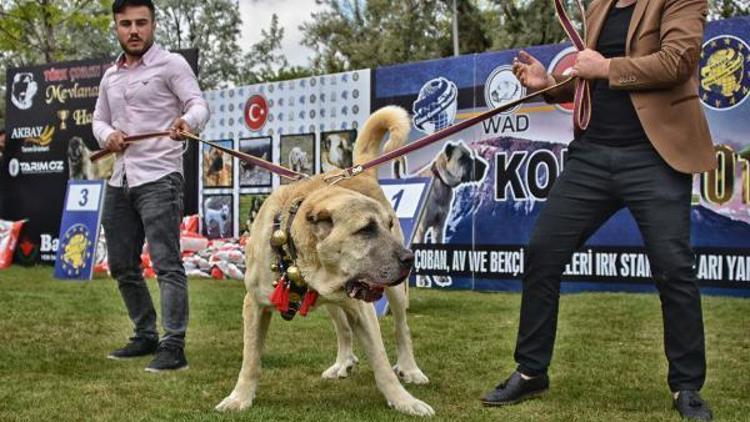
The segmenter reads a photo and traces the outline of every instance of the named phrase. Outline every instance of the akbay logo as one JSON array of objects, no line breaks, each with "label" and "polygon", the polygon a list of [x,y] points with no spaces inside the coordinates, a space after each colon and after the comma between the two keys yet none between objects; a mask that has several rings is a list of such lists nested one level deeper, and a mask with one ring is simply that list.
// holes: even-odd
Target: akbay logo
[{"label": "akbay logo", "polygon": [[15,127],[11,132],[11,139],[23,140],[22,152],[27,153],[48,152],[55,132],[55,125],[50,126]]}]

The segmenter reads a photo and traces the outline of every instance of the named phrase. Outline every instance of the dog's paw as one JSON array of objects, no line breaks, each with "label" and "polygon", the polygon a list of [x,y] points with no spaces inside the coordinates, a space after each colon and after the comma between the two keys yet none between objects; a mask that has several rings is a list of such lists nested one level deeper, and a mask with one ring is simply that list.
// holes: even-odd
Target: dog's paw
[{"label": "dog's paw", "polygon": [[358,363],[358,359],[352,355],[345,359],[341,362],[337,362],[322,373],[322,378],[327,379],[334,379],[345,378],[349,376],[353,369],[356,364]]},{"label": "dog's paw", "polygon": [[404,383],[415,384],[426,384],[429,382],[429,378],[417,367],[410,369],[403,369],[397,364],[392,368],[397,375]]},{"label": "dog's paw", "polygon": [[215,408],[216,410],[221,412],[234,411],[241,411],[246,409],[252,406],[253,399],[253,395],[243,395],[234,391],[219,403]]},{"label": "dog's paw", "polygon": [[388,402],[389,406],[398,411],[402,413],[414,416],[421,416],[425,417],[429,416],[433,416],[435,412],[431,406],[424,402],[413,397],[410,397],[410,399],[400,403],[394,403]]}]

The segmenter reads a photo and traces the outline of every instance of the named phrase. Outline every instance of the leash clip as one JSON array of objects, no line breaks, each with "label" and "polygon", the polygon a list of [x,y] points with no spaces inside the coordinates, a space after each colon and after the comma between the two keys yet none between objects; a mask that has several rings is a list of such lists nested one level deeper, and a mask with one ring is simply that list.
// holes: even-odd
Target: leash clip
[{"label": "leash clip", "polygon": [[325,182],[331,185],[334,185],[340,181],[350,179],[363,172],[364,170],[363,165],[358,165],[353,167],[344,169],[337,173],[331,175],[325,176],[323,178]]}]

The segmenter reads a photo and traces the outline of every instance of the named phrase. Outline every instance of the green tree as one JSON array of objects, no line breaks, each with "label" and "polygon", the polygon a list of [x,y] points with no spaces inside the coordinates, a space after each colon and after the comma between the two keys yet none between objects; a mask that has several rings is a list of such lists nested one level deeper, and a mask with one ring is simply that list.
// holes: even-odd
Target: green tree
[{"label": "green tree", "polygon": [[[317,72],[332,72],[356,68],[369,68],[384,65],[444,57],[453,54],[451,26],[452,22],[452,0],[317,0],[317,4],[325,6],[323,10],[312,14],[311,21],[305,22],[300,28],[305,35],[305,45],[314,50],[313,67]],[[485,35],[489,23],[479,7],[481,2],[477,0],[458,0],[460,54],[484,51],[490,46],[490,39]]]},{"label": "green tree", "polygon": [[282,50],[282,42],[285,30],[279,25],[278,16],[273,13],[270,28],[261,30],[262,39],[251,47],[249,51],[243,58],[243,69],[237,81],[237,85],[246,85],[258,83],[293,79],[308,76],[312,74],[311,70],[300,66],[290,66],[287,59]]},{"label": "green tree", "polygon": [[174,50],[192,48],[199,48],[199,83],[202,89],[213,89],[225,87],[240,79],[241,66],[240,65],[241,53],[238,43],[241,23],[238,1],[234,0],[156,0],[157,24],[156,40],[167,49]]},{"label": "green tree", "polygon": [[733,17],[738,16],[745,16],[750,15],[750,0],[709,0],[710,10],[709,19],[713,20]]}]

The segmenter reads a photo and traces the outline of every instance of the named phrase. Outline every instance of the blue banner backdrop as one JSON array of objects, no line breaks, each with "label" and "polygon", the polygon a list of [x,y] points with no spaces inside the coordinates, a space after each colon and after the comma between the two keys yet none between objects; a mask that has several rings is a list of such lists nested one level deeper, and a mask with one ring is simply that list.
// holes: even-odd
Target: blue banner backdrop
[{"label": "blue banner backdrop", "polygon": [[[413,246],[417,256],[415,277],[412,283],[419,287],[492,290],[520,290],[520,278],[524,269],[524,247],[554,180],[563,168],[568,143],[573,139],[571,106],[548,105],[539,99],[464,131],[439,144],[409,155],[405,176],[429,176],[441,172],[444,189],[431,191],[425,203],[426,210],[417,228]],[[750,16],[709,23],[699,67],[700,95],[709,122],[720,164],[717,170],[694,177],[692,240],[695,248],[697,272],[703,292],[750,296],[750,140],[747,135],[750,131]],[[372,110],[394,103],[409,110],[413,118],[412,140],[526,94],[509,69],[517,50],[510,50],[380,68],[373,72]],[[642,245],[642,238],[629,212],[624,209],[612,217],[572,259],[565,273],[564,291],[595,290],[637,291],[652,290],[649,264]],[[573,65],[575,51],[567,44],[527,48],[550,70],[561,72]],[[390,177],[395,169],[381,169],[381,177]]]}]

